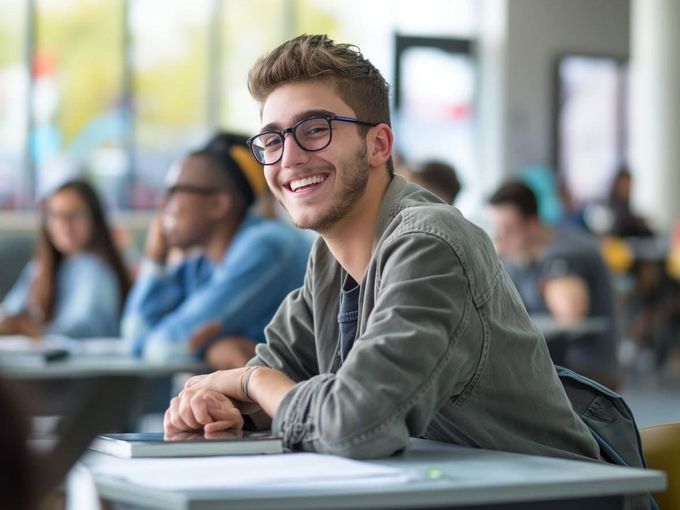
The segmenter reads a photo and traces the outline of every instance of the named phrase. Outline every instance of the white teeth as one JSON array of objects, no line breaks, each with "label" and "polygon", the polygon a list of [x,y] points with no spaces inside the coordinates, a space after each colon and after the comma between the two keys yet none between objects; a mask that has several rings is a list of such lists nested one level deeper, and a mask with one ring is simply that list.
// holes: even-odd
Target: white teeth
[{"label": "white teeth", "polygon": [[315,176],[306,177],[301,179],[297,179],[290,182],[290,190],[295,191],[300,188],[314,184],[322,183],[327,177],[320,175],[313,175]]}]

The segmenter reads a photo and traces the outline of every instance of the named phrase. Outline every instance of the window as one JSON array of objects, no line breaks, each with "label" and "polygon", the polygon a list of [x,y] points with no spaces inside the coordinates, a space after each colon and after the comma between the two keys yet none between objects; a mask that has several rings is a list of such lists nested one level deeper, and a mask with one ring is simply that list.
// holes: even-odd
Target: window
[{"label": "window", "polygon": [[605,199],[612,179],[619,165],[627,161],[627,66],[622,60],[604,57],[575,55],[568,55],[559,60],[558,70],[557,162],[559,171],[573,200],[581,204]]},{"label": "window", "polygon": [[295,1],[296,9],[293,14],[298,33],[322,31],[338,40],[354,42],[391,83],[393,104],[393,124],[396,150],[409,161],[417,162],[437,158],[453,165],[464,185],[461,195],[456,204],[469,213],[481,192],[481,183],[475,177],[477,165],[476,112],[475,108],[476,66],[472,43],[479,29],[479,2],[466,0],[379,0],[368,2],[361,0],[348,0],[336,3],[317,0]]},{"label": "window", "polygon": [[395,58],[395,128],[398,152],[409,162],[423,162],[435,159],[451,164],[463,185],[461,198],[457,200],[457,205],[462,206],[466,196],[471,197],[475,192],[473,188],[478,181],[474,177],[476,166],[475,151],[475,64],[471,52],[470,40],[397,36]]},{"label": "window", "polygon": [[219,84],[217,85],[220,110],[219,124],[225,129],[252,135],[259,129],[259,110],[249,93],[247,87],[247,74],[257,58],[265,52],[272,49],[289,38],[289,14],[291,3],[267,0],[250,0],[246,2],[239,0],[226,0],[221,3],[220,22],[219,29],[221,66],[214,69],[218,74]]},{"label": "window", "polygon": [[137,210],[156,206],[165,175],[170,165],[183,154],[204,142],[209,132],[209,98],[211,42],[210,36],[213,2],[206,0],[164,0],[161,5],[157,0],[135,0],[129,3],[131,35],[132,103],[133,160],[131,181],[133,191],[130,205]]},{"label": "window", "polygon": [[[163,0],[5,0],[0,3],[0,209],[33,209],[36,200],[66,178],[85,176],[96,185],[109,206],[123,211],[156,208],[168,166],[188,151],[199,147],[218,128],[249,134],[259,129],[259,108],[247,91],[247,73],[257,57],[285,40],[301,33],[328,33],[332,38],[357,44],[389,81],[394,75],[394,32],[440,38],[442,34],[472,37],[477,31],[477,8],[474,0],[396,0],[330,2],[323,0]],[[403,65],[417,70],[425,66],[442,79],[455,81],[452,91],[443,85],[437,89],[437,103],[429,106],[433,111],[443,107],[448,122],[453,107],[457,119],[471,119],[472,59],[417,51],[405,55]],[[405,105],[419,102],[410,76],[403,83]],[[421,120],[439,133],[442,119],[440,112]],[[443,136],[434,152],[450,144],[450,136]],[[464,168],[467,155],[454,162]],[[468,138],[456,138],[465,147]]]},{"label": "window", "polygon": [[34,196],[38,198],[65,179],[77,175],[86,175],[98,186],[107,202],[116,204],[120,193],[118,182],[127,170],[128,165],[123,143],[126,130],[122,108],[123,86],[123,0],[65,2],[58,0],[37,0],[35,4],[33,64],[31,85],[32,113],[30,118],[29,163],[35,179]]},{"label": "window", "polygon": [[0,4],[0,209],[12,209],[21,207],[28,202],[30,194],[22,177],[26,154],[24,150],[27,130],[28,73],[25,61],[26,48],[27,6],[23,0],[6,0]]}]

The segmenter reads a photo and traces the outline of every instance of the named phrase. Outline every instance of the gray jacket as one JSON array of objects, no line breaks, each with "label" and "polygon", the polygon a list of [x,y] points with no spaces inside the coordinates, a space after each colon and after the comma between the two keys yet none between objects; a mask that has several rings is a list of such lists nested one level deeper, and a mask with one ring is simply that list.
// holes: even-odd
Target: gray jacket
[{"label": "gray jacket", "polygon": [[271,425],[288,447],[360,458],[384,457],[407,448],[411,436],[485,448],[562,457],[599,459],[599,448],[583,423],[574,413],[553,366],[544,339],[532,325],[518,295],[486,235],[451,206],[443,204],[427,192],[395,176],[385,194],[377,221],[372,256],[361,285],[357,338],[346,360],[340,360],[338,316],[340,289],[345,272],[319,237],[312,251],[303,287],[288,296],[266,330],[267,345],[257,345],[257,356],[250,362],[280,369],[297,383],[285,396]]}]

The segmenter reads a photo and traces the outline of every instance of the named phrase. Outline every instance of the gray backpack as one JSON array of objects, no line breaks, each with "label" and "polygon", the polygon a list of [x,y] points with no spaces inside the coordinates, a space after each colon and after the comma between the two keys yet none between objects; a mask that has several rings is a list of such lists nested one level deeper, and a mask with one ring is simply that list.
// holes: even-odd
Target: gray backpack
[{"label": "gray backpack", "polygon": [[[556,365],[557,373],[571,402],[573,408],[585,423],[600,447],[601,453],[604,459],[611,464],[640,468],[646,468],[639,432],[632,412],[621,396],[610,389],[584,376],[578,374],[566,368]],[[635,498],[634,508],[658,510],[658,506],[650,495],[645,497]]]}]

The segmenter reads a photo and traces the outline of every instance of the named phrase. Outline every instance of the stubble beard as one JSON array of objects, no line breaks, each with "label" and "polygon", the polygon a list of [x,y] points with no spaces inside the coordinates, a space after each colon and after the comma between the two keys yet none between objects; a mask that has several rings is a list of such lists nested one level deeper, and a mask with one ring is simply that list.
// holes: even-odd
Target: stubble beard
[{"label": "stubble beard", "polygon": [[333,203],[317,217],[307,217],[293,221],[296,227],[315,231],[321,233],[328,230],[348,213],[363,195],[367,187],[369,172],[368,163],[366,158],[367,148],[365,140],[351,161],[342,163],[341,174],[346,177],[339,195],[333,198]]}]

